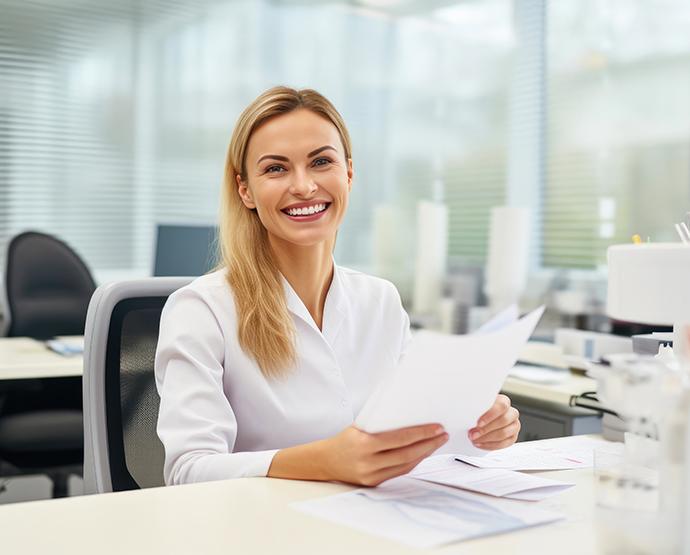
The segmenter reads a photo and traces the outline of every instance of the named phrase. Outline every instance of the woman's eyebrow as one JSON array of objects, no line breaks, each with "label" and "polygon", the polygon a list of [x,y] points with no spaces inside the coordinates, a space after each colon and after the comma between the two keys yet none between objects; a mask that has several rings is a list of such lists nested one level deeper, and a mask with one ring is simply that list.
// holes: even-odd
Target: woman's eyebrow
[{"label": "woman's eyebrow", "polygon": [[337,152],[337,151],[333,146],[327,145],[319,148],[309,153],[308,153],[307,157],[310,158],[317,155],[318,154],[325,150],[329,149]]},{"label": "woman's eyebrow", "polygon": [[258,164],[265,159],[272,159],[287,162],[290,160],[287,157],[279,155],[272,154],[268,154],[263,156],[257,161],[257,165]]}]

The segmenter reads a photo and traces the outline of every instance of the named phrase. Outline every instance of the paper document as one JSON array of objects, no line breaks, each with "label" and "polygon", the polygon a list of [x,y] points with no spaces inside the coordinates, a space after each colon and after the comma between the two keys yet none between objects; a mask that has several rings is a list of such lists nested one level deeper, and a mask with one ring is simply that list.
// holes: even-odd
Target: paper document
[{"label": "paper document", "polygon": [[489,453],[481,457],[458,455],[457,460],[482,468],[504,469],[520,471],[536,471],[559,470],[582,468],[589,468],[593,467],[594,450],[616,452],[620,450],[622,444],[595,438],[579,436],[566,437],[517,443],[510,447]]},{"label": "paper document", "polygon": [[46,341],[46,346],[51,350],[63,356],[74,356],[83,354],[84,350],[84,338],[81,336],[66,336]]},{"label": "paper document", "polygon": [[428,459],[422,463],[410,473],[410,477],[431,482],[494,496],[520,500],[537,501],[562,492],[574,486],[573,483],[562,482],[528,474],[501,469],[485,469],[474,467],[456,460],[452,455],[439,455]]},{"label": "paper document", "polygon": [[512,304],[507,308],[497,314],[488,321],[481,325],[474,333],[479,334],[497,331],[517,321],[519,317],[519,310],[516,304]]},{"label": "paper document", "polygon": [[419,548],[429,548],[452,542],[501,533],[555,521],[564,518],[559,514],[515,501],[496,499],[403,477],[386,482],[377,488],[361,489],[324,498],[291,504],[296,509],[327,520]]},{"label": "paper document", "polygon": [[474,447],[466,434],[475,426],[479,417],[491,407],[510,369],[515,363],[524,345],[529,338],[543,312],[542,306],[526,316],[495,331],[462,336],[423,331],[417,332],[399,366],[389,372],[365,403],[354,423],[361,429],[373,433],[428,423],[441,423],[449,434],[449,442],[442,448],[445,453],[477,455],[485,452]]}]

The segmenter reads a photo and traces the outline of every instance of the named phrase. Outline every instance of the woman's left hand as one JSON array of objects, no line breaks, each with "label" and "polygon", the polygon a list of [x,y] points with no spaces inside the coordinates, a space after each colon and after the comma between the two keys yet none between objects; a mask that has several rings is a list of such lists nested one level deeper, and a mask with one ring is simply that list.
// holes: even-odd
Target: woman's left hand
[{"label": "woman's left hand", "polygon": [[471,441],[476,447],[487,450],[495,450],[507,447],[515,443],[521,427],[518,410],[511,406],[511,400],[505,395],[499,394],[491,408],[480,417],[476,427],[469,430],[468,434]]}]

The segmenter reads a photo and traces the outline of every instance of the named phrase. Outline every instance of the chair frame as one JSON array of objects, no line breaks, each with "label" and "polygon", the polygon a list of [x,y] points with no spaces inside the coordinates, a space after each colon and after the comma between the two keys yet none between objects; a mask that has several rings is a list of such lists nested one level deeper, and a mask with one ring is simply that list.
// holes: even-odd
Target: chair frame
[{"label": "chair frame", "polygon": [[[108,397],[108,367],[119,366],[119,361],[108,360],[116,350],[119,357],[120,328],[111,330],[111,325],[117,317],[117,307],[123,301],[138,300],[143,301],[164,298],[192,281],[193,277],[155,277],[110,283],[97,288],[88,307],[85,331],[83,391],[84,431],[84,493],[100,493],[139,488],[126,470],[122,445],[122,426],[118,403],[116,416],[112,397]],[[119,388],[115,397],[119,399]],[[122,481],[128,482],[123,488]],[[117,350],[114,344],[117,339]],[[109,428],[109,419],[112,424]]]}]

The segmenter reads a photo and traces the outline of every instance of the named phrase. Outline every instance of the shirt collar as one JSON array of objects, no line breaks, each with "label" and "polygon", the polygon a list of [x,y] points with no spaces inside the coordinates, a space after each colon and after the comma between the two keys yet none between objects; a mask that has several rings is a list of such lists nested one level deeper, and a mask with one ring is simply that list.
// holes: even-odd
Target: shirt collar
[{"label": "shirt collar", "polygon": [[337,333],[344,317],[347,298],[343,288],[342,271],[334,261],[333,264],[333,275],[329,289],[325,300],[322,332],[318,327],[303,302],[285,277],[281,275],[288,310],[295,315],[304,321],[317,332],[322,333],[326,339],[333,339]]}]

